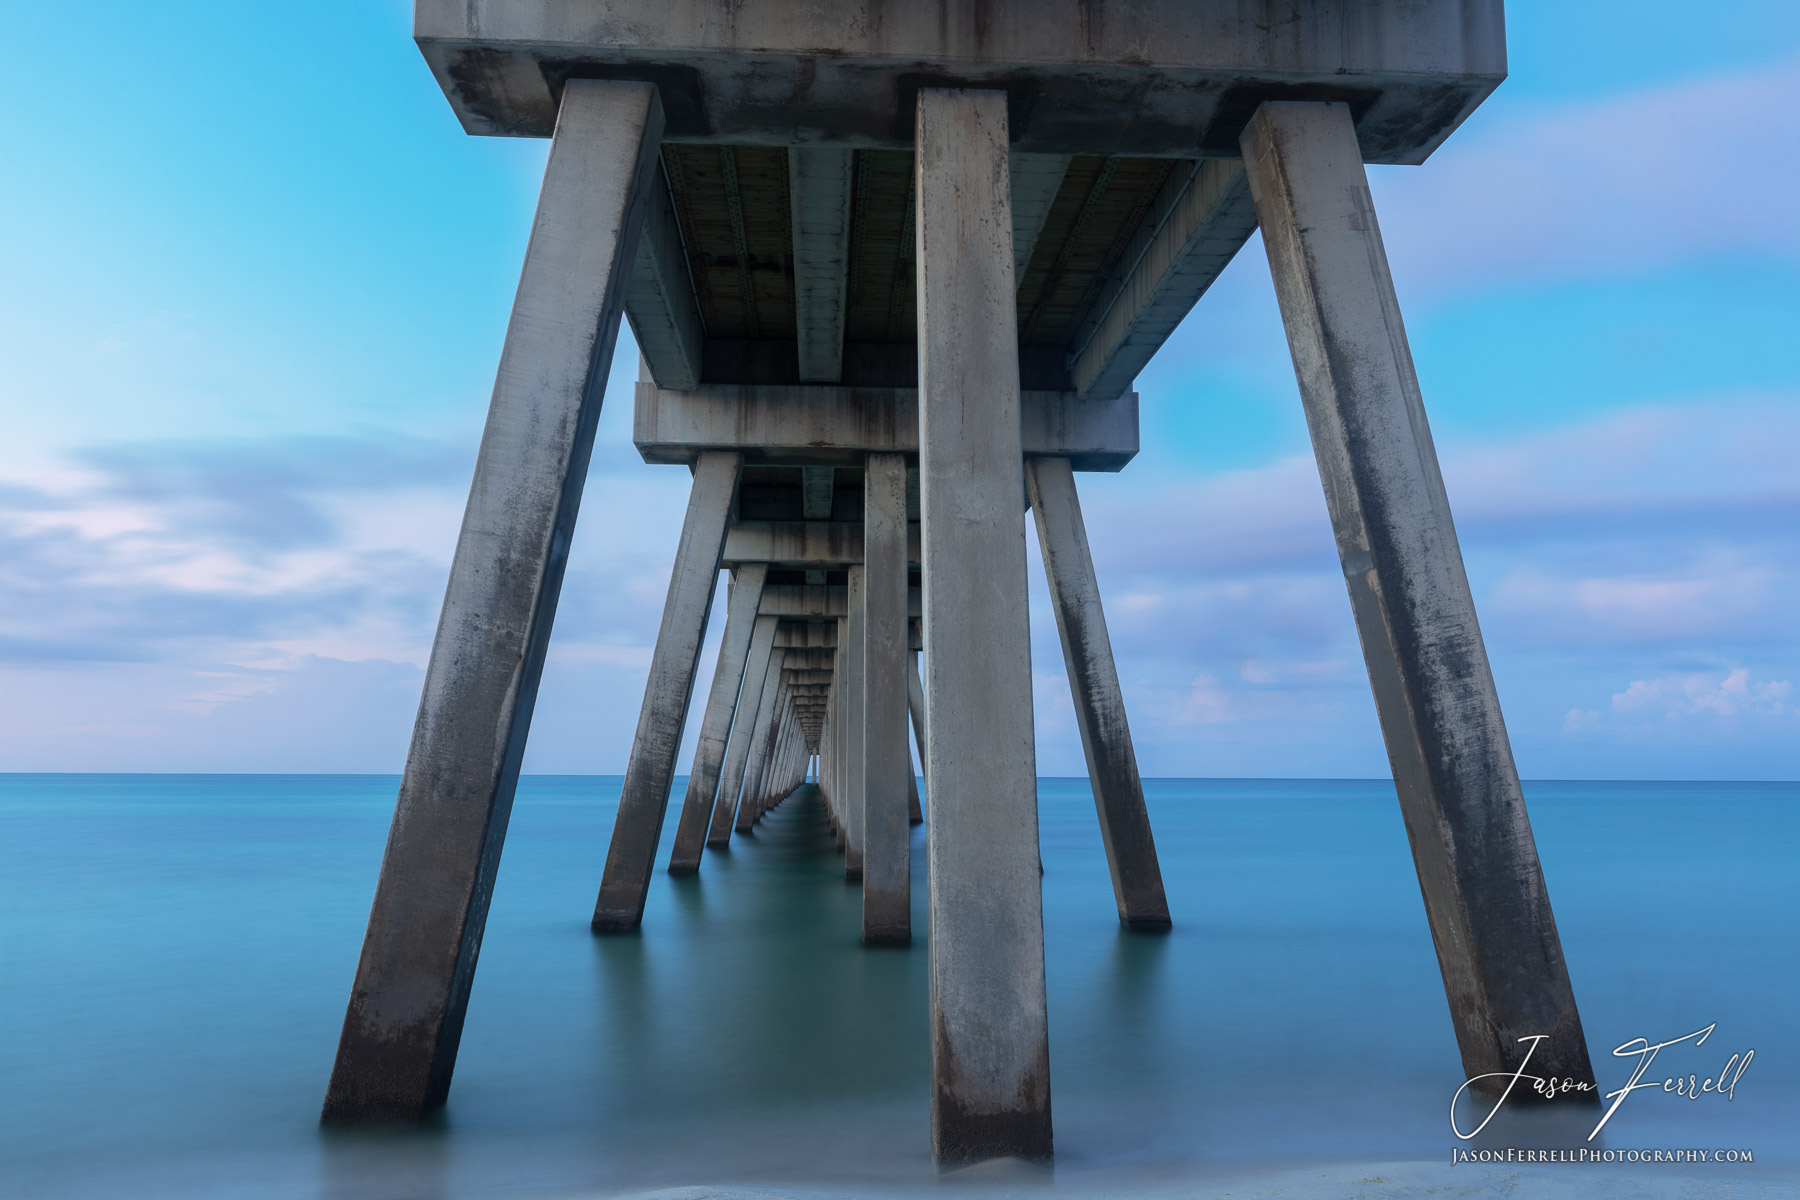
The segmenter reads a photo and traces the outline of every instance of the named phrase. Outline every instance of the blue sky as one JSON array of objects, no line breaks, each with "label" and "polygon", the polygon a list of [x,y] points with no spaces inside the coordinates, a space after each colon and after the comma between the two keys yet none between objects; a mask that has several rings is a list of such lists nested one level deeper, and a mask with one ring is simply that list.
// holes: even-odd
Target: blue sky
[{"label": "blue sky", "polygon": [[[0,770],[398,771],[544,158],[543,143],[465,137],[409,41],[407,3],[322,1],[304,6],[207,3],[26,6],[10,16],[0,214]],[[1527,777],[1790,778],[1800,777],[1800,355],[1800,109],[1800,5],[1743,2],[1710,8],[1621,2],[1510,7],[1511,79],[1427,165],[1372,170],[1377,203],[1516,753]],[[1141,761],[1149,775],[1382,775],[1386,767],[1260,244],[1251,244],[1140,379],[1145,451],[1122,475],[1079,477]],[[616,387],[605,410],[526,769],[613,773],[623,768],[685,496],[686,472],[643,464],[629,445],[629,393]],[[1035,701],[1042,773],[1080,774],[1081,756],[1041,575],[1033,575]],[[622,384],[636,358],[625,335],[614,378]]]}]

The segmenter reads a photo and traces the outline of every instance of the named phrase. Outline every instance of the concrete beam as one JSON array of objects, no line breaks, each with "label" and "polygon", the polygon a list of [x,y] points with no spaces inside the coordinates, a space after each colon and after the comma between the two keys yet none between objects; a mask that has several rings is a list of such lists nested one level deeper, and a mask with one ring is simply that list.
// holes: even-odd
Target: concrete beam
[{"label": "concrete beam", "polygon": [[[732,526],[726,542],[724,562],[730,565],[753,562],[799,566],[815,565],[842,567],[861,563],[863,558],[863,525],[855,522],[755,522],[739,521]],[[909,562],[919,562],[918,524],[909,525]]]},{"label": "concrete beam", "polygon": [[[785,584],[766,586],[759,612],[786,617],[804,617],[833,618],[847,615],[847,588],[842,585],[800,585]],[[916,586],[908,587],[908,616],[917,618],[922,612],[921,590]],[[909,534],[918,529],[915,524]]]},{"label": "concrete beam", "polygon": [[799,378],[803,381],[833,383],[841,379],[847,300],[853,161],[853,153],[847,150],[791,146],[788,157]]},{"label": "concrete beam", "polygon": [[1047,458],[1027,461],[1026,478],[1098,818],[1121,923],[1132,929],[1167,930],[1171,920],[1111,646],[1073,476],[1066,462]]},{"label": "concrete beam", "polygon": [[624,782],[592,923],[598,933],[625,932],[639,927],[672,784],[706,625],[714,595],[730,508],[736,491],[740,463],[736,455],[704,456],[697,465]]},{"label": "concrete beam", "polygon": [[[726,451],[744,454],[746,462],[778,465],[831,464],[859,467],[867,453],[918,454],[918,394],[915,389],[846,387],[823,385],[708,385],[682,392],[640,383],[636,393],[633,440],[646,463],[688,464],[705,451]],[[1120,471],[1140,449],[1137,394],[1128,392],[1086,401],[1073,392],[1023,392],[1019,409],[1021,453],[1068,458],[1077,470]]]},{"label": "concrete beam", "polygon": [[513,306],[390,831],[322,1114],[328,1124],[417,1122],[446,1100],[601,404],[664,122],[656,91],[647,85],[588,81],[566,86]]},{"label": "concrete beam", "polygon": [[704,329],[673,200],[659,167],[648,186],[644,222],[624,309],[651,379],[659,386],[682,389],[695,387],[700,383]]},{"label": "concrete beam", "polygon": [[836,620],[828,621],[788,620],[780,620],[775,636],[774,644],[777,648],[790,649],[836,648]]},{"label": "concrete beam", "polygon": [[1004,0],[962,5],[896,0],[670,0],[660,3],[571,3],[567,0],[416,0],[414,38],[466,130],[488,135],[545,136],[551,127],[558,88],[573,75],[656,79],[670,112],[668,139],[758,145],[911,148],[913,105],[922,80],[957,80],[1013,93],[1017,151],[1189,157],[1235,153],[1233,141],[1257,100],[1275,96],[1327,96],[1351,101],[1368,162],[1419,162],[1505,77],[1502,0],[1453,0],[1397,6],[1389,0],[1314,0],[1277,9],[1235,0],[1141,0],[1097,9],[1091,0]]},{"label": "concrete beam", "polygon": [[1009,166],[1012,210],[1015,288],[1021,287],[1038,238],[1071,162],[1071,156],[1063,154],[1011,153]]},{"label": "concrete beam", "polygon": [[997,91],[925,88],[919,92],[916,143],[921,508],[923,529],[929,773],[931,781],[929,942],[933,1041],[931,1126],[934,1157],[944,1166],[996,1157],[1051,1158],[1052,1142],[1032,699],[1010,199],[1007,181],[1008,125],[1006,95]]},{"label": "concrete beam", "polygon": [[1124,392],[1256,229],[1255,211],[1240,161],[1203,160],[1171,175],[1111,276],[1105,282],[1072,341],[1069,374],[1079,396],[1085,401],[1109,399]]},{"label": "concrete beam", "polygon": [[1261,105],[1243,136],[1242,149],[1399,799],[1442,972],[1466,1078],[1482,1078],[1495,1089],[1529,1065],[1532,1075],[1592,1084],[1594,1076],[1441,476],[1349,109],[1340,104],[1290,102]]},{"label": "concrete beam", "polygon": [[835,497],[835,467],[804,467],[802,471],[802,516],[808,520],[830,520]]}]

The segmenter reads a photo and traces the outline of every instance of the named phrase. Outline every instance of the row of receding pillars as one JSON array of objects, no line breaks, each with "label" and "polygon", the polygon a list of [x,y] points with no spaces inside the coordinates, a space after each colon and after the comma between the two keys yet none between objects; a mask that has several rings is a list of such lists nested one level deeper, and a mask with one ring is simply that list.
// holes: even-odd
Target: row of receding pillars
[{"label": "row of receding pillars", "polygon": [[[1049,1156],[1052,1142],[1021,485],[1029,481],[1050,571],[1081,582],[1056,608],[1068,661],[1099,681],[1112,670],[1104,633],[1083,539],[1053,535],[1079,524],[1065,463],[1022,463],[1005,94],[996,91],[922,88],[915,129],[920,471],[933,1151],[946,1164],[1000,1155]],[[1593,1079],[1380,241],[1349,113],[1339,103],[1265,103],[1240,141],[1467,1073],[1513,1072],[1530,1034],[1535,1074]],[[328,1121],[413,1120],[445,1100],[631,264],[635,232],[662,133],[660,105],[651,85],[577,80],[567,84],[326,1105]],[[868,918],[878,936],[901,913],[905,873],[874,848],[905,841],[903,723],[869,713],[904,694],[905,567],[893,557],[898,464],[871,460],[861,636],[846,637],[869,687],[861,720],[850,710],[857,690],[842,686],[827,717],[836,729],[882,729],[853,753],[851,737],[831,738],[825,773],[849,847],[861,849]],[[686,522],[596,911],[597,929],[630,929],[640,920],[718,565],[736,464],[701,458]],[[1106,749],[1130,746],[1116,704],[1083,717],[1118,730],[1085,739],[1095,783],[1136,770]],[[858,752],[866,785],[860,807],[843,801]],[[790,739],[773,784],[798,771]],[[1132,856],[1112,828],[1114,864]]]},{"label": "row of receding pillars", "polygon": [[[805,779],[815,754],[823,799],[845,860],[845,878],[863,883],[863,939],[878,945],[910,942],[909,827],[923,819],[906,738],[909,717],[923,762],[928,755],[915,641],[923,641],[910,588],[905,456],[871,453],[864,462],[863,562],[846,563],[844,587],[771,588],[800,598],[764,608],[767,562],[734,562],[726,620],[669,861],[672,874],[696,872],[705,846],[724,848]],[[1162,929],[1171,923],[1070,465],[1065,458],[1030,459],[1026,474],[1072,687],[1121,921],[1135,929]],[[687,702],[706,610],[683,595],[702,596],[718,563],[705,557],[676,564],[666,611],[688,624],[666,623],[658,642],[624,792],[640,799],[621,807],[593,924],[599,933],[630,929],[639,923],[663,816],[642,816],[673,777],[678,734],[657,739],[654,730],[680,727],[664,710]],[[683,545],[720,543],[710,532],[729,522],[728,499],[740,466],[737,454],[708,453],[697,461]]]}]

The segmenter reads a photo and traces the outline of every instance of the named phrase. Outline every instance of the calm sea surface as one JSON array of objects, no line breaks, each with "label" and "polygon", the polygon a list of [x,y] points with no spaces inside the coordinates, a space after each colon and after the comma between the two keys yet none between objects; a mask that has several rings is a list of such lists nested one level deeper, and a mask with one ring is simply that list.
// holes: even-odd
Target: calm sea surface
[{"label": "calm sea surface", "polygon": [[[326,1136],[316,1123],[398,782],[387,776],[9,776],[0,788],[0,1195],[49,1197],[462,1196],[624,1191],[695,1184],[796,1185],[853,1192],[929,1185],[923,829],[914,831],[916,945],[908,952],[859,948],[858,893],[844,884],[816,801],[791,800],[691,879],[655,878],[641,935],[598,939],[587,929],[620,783],[617,777],[528,777],[519,789],[448,1110],[440,1124],[412,1134]],[[1086,780],[1040,780],[1058,1190],[1086,1179],[1116,1188],[1249,1164],[1449,1158],[1447,1111],[1461,1068],[1396,802],[1388,782],[1153,780],[1145,784],[1176,928],[1162,937],[1119,930]],[[1632,1062],[1610,1052],[1632,1037],[1661,1041],[1718,1023],[1704,1048],[1669,1050],[1650,1076],[1715,1072],[1733,1052],[1757,1052],[1731,1100],[1633,1094],[1604,1133],[1608,1147],[1752,1148],[1754,1168],[1689,1167],[1718,1180],[1794,1178],[1799,1155],[1800,784],[1539,783],[1526,794],[1602,1087],[1623,1084]]]}]

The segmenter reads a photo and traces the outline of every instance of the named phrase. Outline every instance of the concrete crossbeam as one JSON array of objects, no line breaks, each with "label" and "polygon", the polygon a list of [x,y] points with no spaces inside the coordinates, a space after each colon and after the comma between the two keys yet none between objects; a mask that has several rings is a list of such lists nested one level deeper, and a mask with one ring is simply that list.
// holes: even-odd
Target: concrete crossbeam
[{"label": "concrete crossbeam", "polygon": [[708,617],[712,605],[729,512],[736,489],[740,462],[736,455],[708,455],[697,464],[636,732],[632,745],[592,923],[595,932],[612,933],[634,930],[640,923],[668,802]]},{"label": "concrete crossbeam", "polygon": [[1536,1076],[1593,1084],[1593,1072],[1422,401],[1350,111],[1342,104],[1289,102],[1262,105],[1244,133],[1242,148],[1376,705],[1467,1077],[1498,1086],[1526,1067]]},{"label": "concrete crossbeam", "polygon": [[[811,585],[781,584],[766,586],[759,611],[765,614],[787,617],[837,617],[847,615],[847,588],[843,585]],[[921,592],[917,586],[908,587],[908,617],[921,616]]]},{"label": "concrete crossbeam", "polygon": [[841,379],[847,300],[853,161],[853,152],[829,147],[790,147],[788,158],[799,379],[808,382],[835,383]]},{"label": "concrete crossbeam", "polygon": [[562,80],[581,75],[655,79],[664,92],[670,139],[758,145],[911,148],[912,107],[923,80],[955,80],[1014,93],[1016,151],[1192,157],[1235,154],[1234,139],[1258,100],[1276,96],[1323,96],[1351,101],[1368,161],[1419,162],[1503,79],[1506,70],[1502,0],[1455,0],[1397,5],[1387,0],[1315,0],[1278,9],[1232,0],[1143,0],[1097,7],[1091,0],[1005,0],[951,5],[902,0],[668,0],[658,4],[515,0],[417,0],[414,38],[466,130],[480,134],[541,137],[549,133]]},{"label": "concrete crossbeam", "polygon": [[[764,522],[739,521],[733,525],[727,538],[723,562],[729,565],[756,562],[796,567],[812,566],[843,567],[861,563],[863,558],[863,527],[861,523],[812,521]],[[919,525],[910,522],[907,536],[909,563],[919,563]]]},{"label": "concrete crossbeam", "polygon": [[[784,649],[805,649],[834,648],[838,643],[834,620],[823,621],[812,619],[790,619],[782,618],[775,636],[775,646]],[[916,653],[923,649],[923,634],[920,619],[914,618],[909,623],[909,648]]]},{"label": "concrete crossbeam", "polygon": [[[918,453],[918,393],[916,389],[791,385],[707,385],[684,391],[638,384],[632,438],[645,462],[688,465],[703,451],[728,451],[743,454],[747,463],[860,465],[867,453]],[[1079,470],[1119,471],[1139,450],[1138,397],[1122,389],[1108,396],[1082,400],[1075,392],[1023,392],[1019,408],[1019,439],[1023,454],[1065,457]]]},{"label": "concrete crossbeam", "polygon": [[918,97],[915,168],[919,331],[921,509],[924,540],[927,742],[931,787],[929,941],[933,1041],[931,1127],[934,1156],[942,1166],[1010,1155],[1042,1160],[1052,1156],[1048,1036],[1038,835],[1014,285],[1007,161],[1007,96],[999,91],[923,88]]},{"label": "concrete crossbeam", "polygon": [[444,1104],[448,1093],[482,938],[629,279],[649,181],[653,178],[664,118],[655,89],[646,85],[589,81],[566,86],[520,276],[390,831],[322,1114],[327,1123],[416,1122]]},{"label": "concrete crossbeam", "polygon": [[1070,355],[1070,378],[1083,401],[1109,399],[1125,391],[1256,229],[1255,211],[1241,163],[1229,160],[1204,160],[1172,175],[1077,330]]}]

